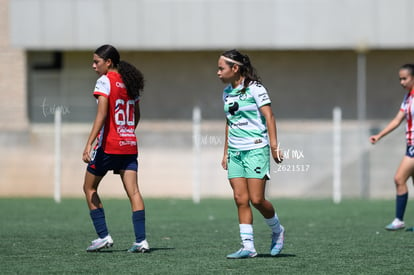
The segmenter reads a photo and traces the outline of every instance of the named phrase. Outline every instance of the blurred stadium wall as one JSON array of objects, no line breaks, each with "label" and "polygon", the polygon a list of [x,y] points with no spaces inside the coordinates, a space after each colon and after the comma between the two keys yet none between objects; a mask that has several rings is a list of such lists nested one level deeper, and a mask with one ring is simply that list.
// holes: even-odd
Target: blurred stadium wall
[{"label": "blurred stadium wall", "polygon": [[[394,197],[392,177],[404,150],[404,137],[401,129],[373,148],[366,144],[370,133],[384,126],[397,112],[404,93],[398,83],[397,70],[403,63],[414,62],[414,38],[411,34],[411,15],[414,11],[414,2],[407,0],[388,1],[384,0],[212,0],[105,0],[74,1],[66,0],[0,0],[0,88],[0,149],[4,157],[0,161],[0,196],[50,196],[53,192],[53,121],[55,107],[60,106],[63,111],[63,159],[62,192],[64,196],[80,196],[85,166],[81,161],[81,153],[95,113],[95,99],[91,96],[96,77],[91,68],[93,49],[110,42],[120,50],[122,58],[133,63],[144,72],[147,82],[142,101],[142,124],[137,131],[140,142],[140,182],[145,196],[191,197],[195,164],[192,149],[191,114],[194,106],[200,106],[203,118],[199,163],[202,196],[232,196],[224,172],[220,168],[224,123],[221,98],[223,86],[216,77],[217,58],[225,49],[236,48],[249,54],[273,100],[272,106],[279,123],[279,139],[289,156],[283,169],[308,167],[307,171],[279,171],[280,167],[272,166],[272,180],[268,191],[271,196],[301,197],[305,196],[326,197],[332,193],[332,108],[341,107],[344,119],[342,131],[342,179],[344,196],[354,197],[362,195],[360,170],[364,168],[369,197]],[[358,119],[357,78],[357,55],[366,57],[366,109],[362,126],[367,139],[360,141],[361,123]],[[113,183],[103,185],[103,192],[117,196],[123,194],[118,178],[110,175],[106,180]]]}]

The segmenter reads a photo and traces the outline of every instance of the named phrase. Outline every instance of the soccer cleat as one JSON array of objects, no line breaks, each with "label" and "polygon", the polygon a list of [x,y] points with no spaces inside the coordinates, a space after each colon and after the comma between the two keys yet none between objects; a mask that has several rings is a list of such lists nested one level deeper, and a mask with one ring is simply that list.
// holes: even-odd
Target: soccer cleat
[{"label": "soccer cleat", "polygon": [[399,230],[405,228],[405,224],[404,221],[402,221],[397,218],[395,218],[389,225],[385,226],[385,229],[390,231],[394,231]]},{"label": "soccer cleat", "polygon": [[132,253],[136,253],[140,252],[142,253],[149,252],[150,250],[148,242],[145,240],[144,240],[139,243],[133,243],[132,247],[128,249],[128,252]]},{"label": "soccer cleat", "polygon": [[92,241],[90,246],[85,250],[88,252],[93,252],[98,251],[103,248],[108,248],[113,246],[113,240],[110,235],[107,235],[107,236],[103,238],[99,238]]},{"label": "soccer cleat", "polygon": [[243,248],[242,248],[234,253],[227,255],[227,259],[235,259],[248,258],[252,258],[257,256],[257,252],[256,251],[252,251],[246,250]]},{"label": "soccer cleat", "polygon": [[283,226],[280,226],[281,230],[279,233],[272,233],[272,239],[270,248],[270,252],[271,256],[275,256],[279,254],[282,250],[284,245],[284,236],[285,230]]}]

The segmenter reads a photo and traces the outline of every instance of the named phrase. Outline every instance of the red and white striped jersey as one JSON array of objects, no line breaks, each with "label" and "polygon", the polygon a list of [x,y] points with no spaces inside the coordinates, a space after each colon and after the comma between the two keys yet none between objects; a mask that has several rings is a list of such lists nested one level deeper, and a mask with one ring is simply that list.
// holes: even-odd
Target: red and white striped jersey
[{"label": "red and white striped jersey", "polygon": [[101,146],[105,153],[110,154],[137,154],[138,150],[137,145],[137,139],[135,133],[135,104],[140,98],[133,99],[129,99],[126,88],[119,73],[110,71],[106,75],[102,75],[97,81],[93,94],[95,97],[102,96],[107,97],[109,102],[107,118],[104,125],[99,133],[97,146]]},{"label": "red and white striped jersey", "polygon": [[413,146],[414,144],[414,110],[413,106],[414,100],[414,90],[412,90],[412,91],[406,94],[401,105],[400,110],[404,112],[407,124],[406,122],[406,141],[408,146]]}]

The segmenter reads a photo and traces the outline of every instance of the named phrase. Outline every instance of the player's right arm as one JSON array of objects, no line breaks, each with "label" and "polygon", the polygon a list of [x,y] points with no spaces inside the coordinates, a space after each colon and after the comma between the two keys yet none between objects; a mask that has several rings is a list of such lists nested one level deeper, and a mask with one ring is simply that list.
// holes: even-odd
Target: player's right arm
[{"label": "player's right arm", "polygon": [[89,163],[91,160],[90,153],[94,142],[100,131],[104,125],[108,111],[108,98],[104,96],[98,96],[98,104],[96,116],[89,136],[84,150],[82,158],[85,163]]},{"label": "player's right arm", "polygon": [[223,158],[221,164],[223,168],[223,169],[227,170],[228,169],[227,165],[228,157],[228,125],[227,120],[226,118],[225,133],[225,138],[224,147]]},{"label": "player's right arm", "polygon": [[388,134],[398,127],[405,118],[405,114],[401,109],[397,114],[389,123],[385,128],[376,135],[371,136],[370,138],[370,142],[373,144],[374,144],[380,140],[380,139]]}]

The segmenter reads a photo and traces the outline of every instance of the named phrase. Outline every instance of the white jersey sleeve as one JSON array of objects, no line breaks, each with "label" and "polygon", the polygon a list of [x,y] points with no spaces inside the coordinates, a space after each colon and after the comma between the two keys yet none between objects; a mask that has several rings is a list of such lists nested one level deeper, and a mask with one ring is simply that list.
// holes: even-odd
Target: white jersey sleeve
[{"label": "white jersey sleeve", "polygon": [[94,93],[93,93],[95,96],[102,95],[106,97],[109,97],[110,93],[110,87],[111,87],[109,79],[106,75],[102,75],[96,82]]},{"label": "white jersey sleeve", "polygon": [[251,94],[254,98],[258,107],[259,108],[267,104],[270,104],[271,102],[271,101],[268,95],[266,88],[260,84],[254,83],[256,84],[253,84],[249,87],[250,89]]}]

